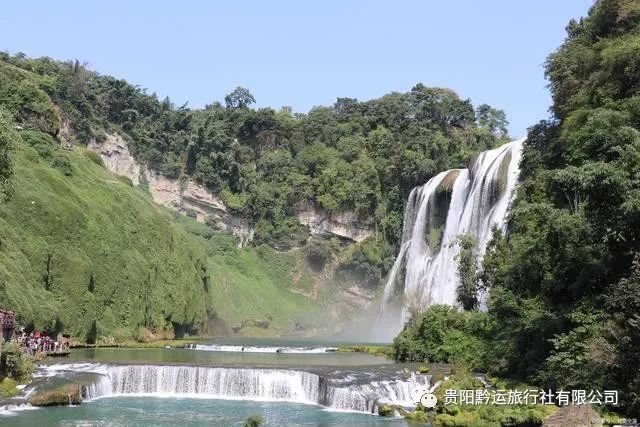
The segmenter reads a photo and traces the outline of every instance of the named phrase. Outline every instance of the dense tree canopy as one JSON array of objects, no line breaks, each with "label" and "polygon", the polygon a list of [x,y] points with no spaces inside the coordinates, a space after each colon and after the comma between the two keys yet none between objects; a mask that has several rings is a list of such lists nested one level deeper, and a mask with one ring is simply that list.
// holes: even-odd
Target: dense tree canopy
[{"label": "dense tree canopy", "polygon": [[[640,32],[640,1],[600,0],[590,9],[588,17],[568,24],[566,42],[547,59],[546,73],[553,98],[553,117],[530,128],[524,148],[518,192],[510,217],[508,236],[495,230],[476,283],[490,289],[488,304],[491,328],[481,335],[486,351],[482,358],[491,372],[525,379],[533,384],[552,389],[620,390],[622,410],[629,414],[640,413],[640,269]],[[396,347],[410,355],[449,344],[420,343],[418,326],[436,311],[430,309],[422,319],[414,319],[396,342]],[[500,134],[501,114],[481,105],[476,112],[479,125],[494,134]],[[468,254],[463,245],[459,262],[462,279],[461,303],[468,308],[475,308],[465,298],[474,281],[470,274]],[[462,334],[466,331],[462,323],[452,327]]]},{"label": "dense tree canopy", "polygon": [[[497,241],[487,261],[499,265],[487,278],[493,288],[490,307],[499,319],[501,331],[496,338],[500,345],[492,346],[501,371],[521,374],[556,388],[607,388],[624,390],[624,404],[640,411],[638,363],[640,350],[637,298],[637,260],[640,256],[640,108],[640,70],[637,64],[640,53],[640,3],[632,1],[601,0],[591,9],[587,18],[569,23],[567,40],[548,60],[546,70],[553,96],[555,117],[531,128],[523,157],[523,176],[511,222],[508,249],[497,250]],[[621,303],[621,294],[626,295],[626,303]]]},{"label": "dense tree canopy", "polygon": [[[392,253],[386,245],[396,245],[401,233],[404,199],[412,187],[423,183],[443,169],[465,166],[476,153],[499,144],[507,138],[505,113],[482,104],[476,111],[470,101],[447,89],[431,88],[418,84],[406,93],[390,93],[380,98],[362,102],[351,98],[338,98],[334,106],[314,107],[307,114],[293,113],[290,107],[251,109],[256,100],[247,88],[238,87],[226,96],[223,104],[215,102],[201,109],[176,106],[124,81],[91,71],[77,61],[59,62],[48,58],[30,59],[21,54],[13,56],[0,53],[0,101],[15,113],[17,122],[26,128],[38,130],[68,143],[84,144],[103,140],[107,133],[117,132],[124,136],[137,160],[170,178],[192,178],[220,196],[234,214],[246,217],[255,227],[255,244],[266,243],[281,250],[299,246],[308,239],[308,233],[294,215],[297,204],[312,204],[328,213],[354,211],[362,222],[377,230],[378,252]],[[346,259],[347,264],[357,264],[380,279],[389,261],[383,259],[377,265]]]}]

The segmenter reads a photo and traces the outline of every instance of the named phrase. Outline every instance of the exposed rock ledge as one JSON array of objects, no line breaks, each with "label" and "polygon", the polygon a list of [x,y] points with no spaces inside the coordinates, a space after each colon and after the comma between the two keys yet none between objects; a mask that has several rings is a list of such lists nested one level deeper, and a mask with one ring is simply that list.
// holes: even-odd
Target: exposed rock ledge
[{"label": "exposed rock ledge", "polygon": [[[92,142],[86,148],[99,154],[109,171],[129,178],[135,186],[146,180],[150,192],[155,202],[183,213],[195,213],[197,220],[201,222],[211,219],[217,223],[219,227],[228,231],[238,238],[240,246],[245,246],[253,240],[254,230],[246,219],[231,215],[222,201],[204,187],[190,180],[185,182],[165,177],[153,171],[148,170],[134,159],[129,150],[126,142],[119,134],[108,134],[105,141],[100,143]],[[324,236],[331,235],[357,242],[373,236],[375,232],[373,228],[359,221],[355,213],[349,211],[333,214],[327,213],[308,202],[298,204],[295,208],[295,213],[300,223],[309,227],[311,234]]]},{"label": "exposed rock ledge", "polygon": [[153,171],[149,171],[135,160],[128,149],[127,143],[119,134],[108,135],[103,143],[92,142],[88,145],[88,149],[97,153],[101,156],[107,169],[112,172],[129,178],[135,185],[139,185],[141,181],[146,181],[153,200],[160,204],[183,213],[195,213],[197,221],[203,222],[209,219],[215,221],[219,227],[227,230],[237,237],[240,246],[245,246],[252,240],[254,232],[247,220],[230,214],[222,201],[211,193],[204,187],[190,180],[182,183],[178,180],[167,178]]},{"label": "exposed rock ledge", "polygon": [[295,208],[295,213],[300,223],[309,227],[311,234],[325,236],[332,235],[358,242],[375,235],[375,230],[370,226],[359,221],[355,212],[348,211],[340,213],[332,214],[324,212],[313,205],[312,203],[307,202],[305,203],[299,203]]}]

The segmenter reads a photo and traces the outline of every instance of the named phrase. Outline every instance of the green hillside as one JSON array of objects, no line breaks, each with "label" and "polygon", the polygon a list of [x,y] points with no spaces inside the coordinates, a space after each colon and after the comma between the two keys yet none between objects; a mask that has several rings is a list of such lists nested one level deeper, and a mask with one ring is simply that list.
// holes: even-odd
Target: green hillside
[{"label": "green hillside", "polygon": [[[238,251],[233,241],[201,224],[188,224],[188,218],[181,218],[179,225],[172,213],[154,204],[145,193],[104,169],[95,155],[80,147],[68,152],[57,147],[41,133],[39,150],[49,154],[43,155],[23,142],[16,145],[12,157],[14,165],[13,196],[0,205],[0,298],[2,305],[17,310],[24,322],[38,328],[52,327],[69,332],[78,339],[145,337],[144,326],[159,335],[206,330],[206,321],[212,316],[230,327],[245,321],[250,325],[267,319],[270,333],[294,327],[295,319],[307,324],[313,312],[313,305],[304,297],[286,290],[288,263],[276,272],[253,250]],[[26,131],[23,135],[33,138],[34,132]],[[273,254],[281,259],[287,255]],[[251,333],[251,327],[242,331]]]},{"label": "green hillside", "polygon": [[608,408],[628,414],[640,414],[640,215],[640,24],[640,2],[636,0],[598,0],[585,18],[569,21],[565,42],[548,57],[545,68],[553,98],[552,117],[531,127],[524,145],[519,187],[511,211],[507,236],[495,230],[479,272],[469,269],[466,280],[488,288],[487,312],[459,312],[446,307],[430,307],[423,316],[414,318],[395,340],[400,359],[464,363],[475,369],[501,376],[518,378],[545,390],[619,390],[621,402]]},{"label": "green hillside", "polygon": [[[294,114],[290,109],[250,108],[255,100],[246,88],[236,88],[224,100],[199,109],[175,106],[168,98],[162,100],[127,82],[89,70],[77,61],[66,62],[0,53],[0,187],[8,196],[1,206],[0,304],[18,311],[24,324],[63,330],[80,340],[118,341],[130,337],[163,336],[183,333],[273,335],[293,332],[308,335],[319,331],[315,318],[333,323],[362,309],[376,292],[393,262],[401,230],[404,199],[409,190],[441,170],[464,165],[478,152],[494,146],[507,139],[505,114],[484,104],[477,108],[451,90],[417,84],[407,93],[392,93],[370,101],[340,98],[331,107],[316,107],[307,114]],[[143,189],[105,171],[99,158],[81,148],[90,142],[100,142],[113,132],[122,135],[138,163],[171,179],[196,181],[223,200],[231,214],[248,223],[256,233],[251,247],[239,250],[230,236],[155,206]],[[348,240],[312,238],[294,214],[299,203],[313,206],[327,214],[353,211],[362,225],[375,231],[375,236],[356,244]],[[11,144],[14,177],[5,152]],[[342,291],[358,285],[356,293]]]}]

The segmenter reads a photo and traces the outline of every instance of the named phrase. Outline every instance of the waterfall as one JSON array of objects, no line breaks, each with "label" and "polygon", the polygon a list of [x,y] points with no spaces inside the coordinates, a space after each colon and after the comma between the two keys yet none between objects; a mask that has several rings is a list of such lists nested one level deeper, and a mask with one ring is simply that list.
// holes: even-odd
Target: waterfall
[{"label": "waterfall", "polygon": [[233,352],[256,353],[278,353],[301,354],[315,354],[332,352],[337,351],[336,347],[303,346],[293,347],[288,345],[280,346],[241,345],[214,344],[193,344],[186,348],[196,350],[218,352]]},{"label": "waterfall", "polygon": [[[456,242],[460,235],[467,234],[473,236],[477,244],[476,251],[479,263],[484,254],[494,226],[505,232],[507,214],[518,178],[523,140],[516,140],[480,154],[472,163],[470,169],[455,169],[440,173],[423,185],[412,190],[407,201],[400,250],[386,282],[375,332],[378,339],[389,340],[398,333],[413,311],[419,311],[432,304],[442,304],[457,305],[457,287],[459,282],[456,259],[459,249]],[[392,300],[401,289],[403,294],[399,305]]]},{"label": "waterfall", "polygon": [[425,386],[430,389],[430,376],[423,375],[412,373],[408,379],[404,380],[390,380],[372,381],[362,384],[328,387],[321,403],[329,408],[341,410],[356,410],[362,412],[374,413],[379,403],[384,403],[393,404],[408,407],[412,407],[416,404],[411,397],[411,392],[419,386]]},{"label": "waterfall", "polygon": [[411,398],[411,391],[417,387],[430,385],[430,376],[413,373],[409,374],[402,372],[394,374],[384,380],[371,379],[369,372],[362,378],[363,373],[341,375],[335,372],[325,375],[300,370],[183,366],[74,364],[61,364],[45,368],[55,374],[62,372],[92,372],[100,374],[95,382],[85,388],[85,399],[122,395],[146,395],[166,397],[174,396],[242,400],[271,401],[282,401],[318,405],[335,410],[375,413],[379,403],[391,403],[408,407],[416,405]]}]

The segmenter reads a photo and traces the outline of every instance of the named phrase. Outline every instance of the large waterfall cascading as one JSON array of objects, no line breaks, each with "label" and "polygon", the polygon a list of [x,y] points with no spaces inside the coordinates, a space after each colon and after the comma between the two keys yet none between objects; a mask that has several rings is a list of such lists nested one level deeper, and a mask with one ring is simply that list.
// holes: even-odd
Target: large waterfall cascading
[{"label": "large waterfall cascading", "polygon": [[[432,304],[442,304],[457,305],[457,288],[459,281],[457,270],[456,255],[460,252],[456,240],[462,235],[473,235],[477,244],[476,253],[480,261],[484,253],[494,225],[505,232],[507,213],[518,178],[523,140],[516,140],[480,154],[472,163],[470,169],[454,169],[438,174],[422,186],[414,188],[410,193],[405,210],[403,232],[400,250],[386,283],[376,328],[377,339],[387,340],[396,335],[414,310],[421,310]],[[404,277],[402,305],[401,310],[394,310],[393,298],[399,287],[400,277]]]},{"label": "large waterfall cascading", "polygon": [[391,403],[404,406],[415,406],[410,393],[417,387],[430,387],[430,376],[413,373],[408,374],[402,373],[383,380],[363,379],[353,375],[324,375],[298,370],[184,366],[69,364],[47,366],[44,375],[54,375],[58,372],[90,372],[99,374],[97,380],[86,387],[85,395],[87,399],[118,395],[141,395],[199,397],[241,400],[280,401],[319,405],[335,410],[375,413],[379,403]]}]

